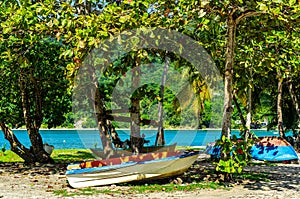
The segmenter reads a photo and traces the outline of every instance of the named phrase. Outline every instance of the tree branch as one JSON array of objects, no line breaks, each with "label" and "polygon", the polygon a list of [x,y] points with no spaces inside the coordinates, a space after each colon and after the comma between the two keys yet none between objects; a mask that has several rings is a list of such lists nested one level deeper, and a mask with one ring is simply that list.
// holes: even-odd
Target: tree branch
[{"label": "tree branch", "polygon": [[265,13],[266,12],[255,11],[251,10],[247,10],[245,11],[238,17],[237,17],[236,21],[236,25],[243,19],[249,17],[255,16],[259,16]]}]

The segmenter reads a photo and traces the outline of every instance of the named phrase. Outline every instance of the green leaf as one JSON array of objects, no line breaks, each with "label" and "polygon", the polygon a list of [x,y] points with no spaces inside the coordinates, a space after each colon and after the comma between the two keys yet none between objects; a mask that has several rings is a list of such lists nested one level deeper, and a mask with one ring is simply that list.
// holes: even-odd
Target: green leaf
[{"label": "green leaf", "polygon": [[149,14],[148,13],[144,13],[143,16],[144,19],[148,18]]},{"label": "green leaf", "polygon": [[242,167],[238,167],[238,173],[241,173],[243,169]]},{"label": "green leaf", "polygon": [[296,4],[297,1],[295,0],[289,0],[289,5],[292,6],[295,4]]},{"label": "green leaf", "polygon": [[126,17],[125,16],[121,16],[119,19],[119,22],[124,23],[126,22]]},{"label": "green leaf", "polygon": [[221,137],[222,142],[225,142],[226,138],[225,135],[222,135],[222,139]]},{"label": "green leaf", "polygon": [[291,16],[291,19],[294,20],[300,17],[300,12],[297,13]]},{"label": "green leaf", "polygon": [[263,11],[267,11],[268,9],[267,5],[263,3],[260,3],[259,6],[259,10]]}]

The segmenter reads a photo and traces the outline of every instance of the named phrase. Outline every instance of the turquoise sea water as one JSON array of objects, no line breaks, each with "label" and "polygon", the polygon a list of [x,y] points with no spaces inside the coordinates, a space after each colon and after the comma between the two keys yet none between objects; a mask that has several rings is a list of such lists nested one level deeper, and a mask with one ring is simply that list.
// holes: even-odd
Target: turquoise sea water
[{"label": "turquoise sea water", "polygon": [[[57,149],[64,149],[87,148],[101,148],[101,143],[98,130],[40,130],[40,132],[44,142],[54,146]],[[177,143],[177,146],[205,146],[208,142],[213,142],[220,137],[222,131],[218,130],[165,130],[165,139],[167,144]],[[31,146],[26,130],[13,130],[17,138],[27,147]],[[151,141],[146,145],[154,145],[155,141],[156,135],[157,130],[142,130],[141,133],[145,135],[145,139]],[[278,136],[278,133],[276,131],[256,130],[251,130],[258,136]],[[120,138],[124,141],[124,140],[129,139],[130,134],[129,130],[117,130]],[[9,143],[5,140],[2,132],[0,130],[0,148],[6,144],[6,148],[9,149]],[[239,135],[239,131],[233,129],[232,134]]]}]

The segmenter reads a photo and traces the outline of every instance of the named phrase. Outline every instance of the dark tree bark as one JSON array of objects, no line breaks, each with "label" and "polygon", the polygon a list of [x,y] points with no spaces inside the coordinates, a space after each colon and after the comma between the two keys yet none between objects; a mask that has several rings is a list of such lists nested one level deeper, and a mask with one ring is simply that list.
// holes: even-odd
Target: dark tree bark
[{"label": "dark tree bark", "polygon": [[[238,24],[242,19],[253,16],[258,16],[262,14],[262,12],[258,12],[250,10],[243,11],[239,10],[240,9],[236,7],[232,8],[232,9],[228,15],[227,24],[227,30],[226,53],[225,67],[224,94],[224,105],[223,112],[222,131],[222,135],[224,135],[229,138],[230,137],[231,127],[231,120],[233,108],[232,106],[233,92],[232,84],[234,63],[234,53],[235,45],[236,29]],[[241,14],[237,16],[237,11],[241,11]]]},{"label": "dark tree bark", "polygon": [[169,65],[170,59],[171,58],[167,57],[165,59],[164,71],[163,72],[162,79],[159,96],[160,98],[160,100],[158,104],[158,132],[156,138],[155,145],[165,145],[164,131],[163,126],[163,106],[164,94],[164,90],[166,82],[167,73]]},{"label": "dark tree bark", "polygon": [[233,95],[233,99],[235,106],[236,107],[241,121],[243,128],[244,131],[243,132],[246,140],[248,139],[250,132],[249,133],[250,128],[247,127],[245,119],[244,119],[242,111],[236,97],[234,96],[236,95]]},{"label": "dark tree bark", "polygon": [[[290,76],[291,72],[291,69],[289,69],[289,72],[287,78],[287,83],[290,95],[292,99],[293,104],[296,110],[298,117],[298,121],[300,118],[300,111],[299,104],[297,96],[294,91],[293,86],[293,80],[291,74]],[[295,138],[295,143],[296,143],[294,147],[297,147],[295,148],[300,149],[300,134],[298,134]]]},{"label": "dark tree bark", "polygon": [[7,139],[9,141],[10,145],[10,150],[14,152],[24,160],[26,161],[24,162],[31,162],[30,160],[34,159],[34,157],[32,153],[31,154],[30,149],[26,148],[23,144],[21,144],[10,128],[2,121],[0,121],[0,125],[1,129],[4,134],[6,140]]},{"label": "dark tree bark", "polygon": [[278,130],[280,137],[285,138],[285,136],[283,126],[283,121],[282,104],[282,93],[283,81],[283,77],[281,72],[279,68],[277,71],[278,81],[278,87],[277,104],[277,118],[278,126]]},{"label": "dark tree bark", "polygon": [[[137,95],[133,91],[133,95],[130,100],[131,100],[130,115],[131,119],[130,126],[130,140],[132,152],[136,153],[138,154],[141,150],[143,146],[143,139],[140,134],[140,101]],[[132,69],[132,89],[135,89],[139,87],[140,83],[140,76],[141,72],[139,67],[140,65],[140,59],[136,57],[136,68]]]},{"label": "dark tree bark", "polygon": [[224,135],[229,138],[230,137],[231,127],[231,120],[233,108],[232,105],[233,92],[232,85],[233,72],[234,58],[235,37],[236,33],[236,21],[234,17],[234,15],[237,9],[233,9],[229,14],[227,23],[228,29],[227,35],[226,52],[225,74],[224,97],[223,119],[222,124],[222,135]]},{"label": "dark tree bark", "polygon": [[98,79],[96,75],[95,69],[91,63],[88,67],[88,73],[89,73],[92,79],[93,86],[91,90],[91,94],[90,95],[92,99],[90,99],[93,104],[93,108],[96,116],[97,127],[99,131],[100,137],[102,144],[105,158],[109,158],[114,154],[114,150],[112,146],[112,143],[110,138],[109,131],[106,107],[104,101],[104,97],[100,91]]},{"label": "dark tree bark", "polygon": [[[24,120],[26,125],[27,132],[31,143],[30,149],[28,149],[21,144],[10,129],[7,127],[3,121],[0,122],[1,128],[4,133],[6,139],[10,142],[11,150],[15,152],[18,155],[24,160],[26,164],[32,164],[37,162],[42,163],[53,163],[53,160],[48,153],[44,150],[43,145],[43,141],[41,136],[39,132],[39,129],[41,125],[43,116],[42,113],[42,96],[39,82],[35,80],[32,74],[29,74],[27,80],[24,76],[21,71],[21,73],[19,81],[19,85],[21,96]],[[34,91],[35,99],[35,103],[33,103],[35,107],[35,114],[31,114],[33,105],[30,102],[29,92],[26,84],[30,82],[34,88],[35,92]]]},{"label": "dark tree bark", "polygon": [[110,158],[113,154],[114,149],[113,151],[112,143],[110,139],[109,130],[107,123],[108,123],[106,116],[105,106],[99,90],[98,83],[97,81],[96,86],[96,91],[94,108],[96,112],[96,114],[97,126],[100,134],[100,138],[102,143],[104,154],[104,155],[106,158]]},{"label": "dark tree bark", "polygon": [[246,126],[246,122],[243,115],[242,111],[236,97],[234,96],[236,95],[233,95],[233,99],[235,106],[237,109],[241,122],[244,128],[248,128]]},{"label": "dark tree bark", "polygon": [[293,86],[293,81],[291,75],[288,75],[287,83],[289,91],[292,101],[297,113],[299,120],[300,118],[300,110],[298,101],[297,96],[294,91]]},{"label": "dark tree bark", "polygon": [[122,141],[121,140],[115,128],[110,120],[108,120],[108,127],[112,141],[112,144],[113,142],[115,148],[124,148],[124,142]]}]

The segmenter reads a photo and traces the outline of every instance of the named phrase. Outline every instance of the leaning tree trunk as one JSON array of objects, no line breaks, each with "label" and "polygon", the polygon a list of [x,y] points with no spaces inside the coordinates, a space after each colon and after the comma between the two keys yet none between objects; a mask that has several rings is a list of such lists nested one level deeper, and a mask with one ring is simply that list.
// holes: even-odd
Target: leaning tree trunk
[{"label": "leaning tree trunk", "polygon": [[281,72],[280,69],[277,69],[278,83],[278,87],[277,104],[277,118],[278,126],[278,130],[280,137],[284,138],[285,137],[283,127],[283,121],[282,104],[282,93],[283,81],[283,77]]},{"label": "leaning tree trunk", "polygon": [[165,59],[164,71],[163,72],[162,79],[159,96],[160,98],[160,100],[158,104],[158,132],[156,138],[155,144],[156,146],[159,145],[164,146],[165,144],[164,132],[163,125],[163,106],[164,94],[164,90],[166,82],[166,78],[169,65],[170,59],[171,58],[167,57]]},{"label": "leaning tree trunk", "polygon": [[239,103],[238,105],[237,97],[236,99],[235,95],[233,95],[233,99],[235,106],[236,107],[241,121],[243,128],[247,129],[245,128],[247,128],[246,124],[246,120],[245,120],[241,109]]},{"label": "leaning tree trunk", "polygon": [[20,87],[22,104],[23,111],[23,115],[30,141],[32,145],[31,144],[30,151],[31,155],[29,155],[24,159],[25,163],[30,164],[38,162],[41,163],[51,163],[54,161],[53,160],[48,153],[44,150],[43,145],[43,141],[41,136],[39,132],[39,129],[41,125],[42,119],[42,100],[41,91],[39,90],[39,86],[35,80],[34,81],[33,76],[29,77],[31,82],[35,88],[35,100],[36,98],[35,105],[36,107],[35,112],[36,110],[35,116],[31,116],[31,105],[29,101],[29,95],[28,90],[26,86],[26,82],[25,78],[21,75],[19,83]]},{"label": "leaning tree trunk", "polygon": [[34,157],[30,150],[31,149],[26,148],[23,144],[20,143],[18,139],[14,134],[10,128],[2,121],[0,119],[0,125],[1,129],[4,134],[5,139],[9,141],[10,145],[10,149],[20,157],[24,160],[28,162],[30,161],[28,160],[34,159]]},{"label": "leaning tree trunk", "polygon": [[138,95],[137,90],[133,90],[139,87],[140,83],[140,76],[141,72],[139,67],[140,65],[140,58],[137,58],[136,62],[136,66],[137,67],[132,70],[132,87],[133,91],[134,91],[130,100],[131,100],[130,115],[131,120],[130,125],[130,141],[132,152],[137,153],[137,154],[142,150],[143,144],[143,139],[140,134],[140,101]]},{"label": "leaning tree trunk", "polygon": [[108,120],[107,123],[111,138],[115,148],[124,148],[124,142],[122,141],[121,140],[115,128],[110,120]]},{"label": "leaning tree trunk", "polygon": [[104,157],[106,158],[110,158],[114,153],[111,140],[110,141],[109,129],[106,116],[106,111],[104,103],[99,89],[98,82],[96,83],[95,100],[94,109],[96,112],[96,116],[97,126],[100,134],[100,138],[102,143],[104,153]]},{"label": "leaning tree trunk", "polygon": [[88,67],[88,72],[92,79],[93,86],[90,94],[92,99],[91,100],[95,114],[96,117],[97,127],[99,131],[100,137],[102,144],[105,159],[106,158],[110,158],[114,153],[111,140],[110,141],[110,136],[108,132],[109,130],[107,118],[107,113],[104,101],[104,97],[100,91],[98,79],[93,64],[89,64]]}]

